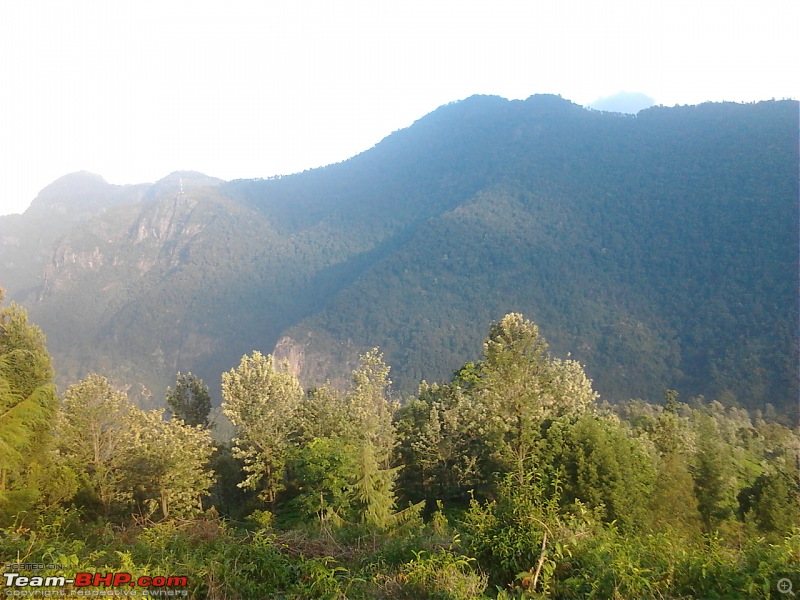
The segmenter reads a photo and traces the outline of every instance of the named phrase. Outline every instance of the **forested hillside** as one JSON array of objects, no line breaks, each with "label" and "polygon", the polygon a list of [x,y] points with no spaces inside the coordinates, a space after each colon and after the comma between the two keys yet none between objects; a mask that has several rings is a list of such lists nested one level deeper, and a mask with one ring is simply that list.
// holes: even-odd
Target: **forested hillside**
[{"label": "forested hillside", "polygon": [[58,395],[44,336],[18,304],[4,305],[0,289],[0,556],[4,557],[0,585],[8,596],[35,595],[152,596],[218,600],[279,600],[589,598],[772,598],[800,580],[800,439],[795,431],[766,416],[693,399],[683,403],[675,390],[665,390],[663,406],[634,400],[614,406],[600,402],[580,363],[553,355],[535,323],[514,312],[490,324],[480,352],[448,379],[424,385],[403,407],[393,400],[389,368],[378,348],[361,355],[343,390],[326,385],[305,389],[285,364],[256,350],[241,357],[238,365],[222,373],[222,411],[235,429],[232,439],[214,431],[208,387],[192,373],[179,374],[162,399],[169,410],[144,410],[101,373],[90,373]]},{"label": "forested hillside", "polygon": [[[306,385],[329,379],[343,386],[360,353],[378,345],[383,349],[399,395],[414,393],[420,380],[444,380],[480,350],[483,328],[509,311],[521,311],[536,321],[559,356],[569,352],[584,365],[603,399],[660,401],[664,388],[763,411],[771,404],[788,419],[797,419],[798,243],[798,103],[790,101],[651,108],[631,116],[590,111],[555,96],[534,96],[522,102],[481,96],[444,106],[350,160],[321,169],[275,179],[223,182],[192,173],[177,173],[151,186],[118,188],[93,181],[66,196],[56,185],[22,216],[0,218],[2,276],[12,298],[22,301],[47,335],[62,388],[92,371],[102,371],[154,406],[177,371],[194,371],[210,382],[217,403],[219,374],[254,349],[289,357]],[[44,220],[69,198],[68,216],[51,226]]]}]

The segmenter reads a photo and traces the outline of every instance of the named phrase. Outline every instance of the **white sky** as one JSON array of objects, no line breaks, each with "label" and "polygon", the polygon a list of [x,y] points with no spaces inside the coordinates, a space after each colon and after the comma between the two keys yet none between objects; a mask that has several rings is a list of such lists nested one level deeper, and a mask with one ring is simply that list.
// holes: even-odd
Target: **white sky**
[{"label": "white sky", "polygon": [[800,0],[393,0],[205,0],[2,0],[0,7],[0,215],[23,211],[41,188],[68,172],[87,169],[117,184],[154,181],[177,169],[192,169],[225,179],[259,177],[295,172],[347,159],[443,104],[479,93],[522,99],[536,93],[555,93],[583,105],[621,91],[642,92],[664,105],[800,97]]}]

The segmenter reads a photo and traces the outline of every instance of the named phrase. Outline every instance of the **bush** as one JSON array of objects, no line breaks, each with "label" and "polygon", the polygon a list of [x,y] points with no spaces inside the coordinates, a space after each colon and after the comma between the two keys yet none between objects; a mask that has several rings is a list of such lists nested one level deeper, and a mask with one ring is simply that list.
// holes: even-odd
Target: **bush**
[{"label": "bush", "polygon": [[473,566],[475,559],[441,549],[432,554],[422,551],[416,552],[414,559],[405,564],[397,574],[392,577],[378,577],[382,582],[382,589],[390,598],[405,599],[456,600],[467,600],[482,598],[488,582],[488,577],[476,571]]}]

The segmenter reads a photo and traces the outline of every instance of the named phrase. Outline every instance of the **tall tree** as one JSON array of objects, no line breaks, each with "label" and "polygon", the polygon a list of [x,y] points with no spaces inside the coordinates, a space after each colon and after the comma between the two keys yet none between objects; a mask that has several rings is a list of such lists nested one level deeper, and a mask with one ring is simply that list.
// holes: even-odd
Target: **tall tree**
[{"label": "tall tree", "polygon": [[717,421],[710,415],[695,410],[697,448],[692,467],[692,472],[695,483],[695,492],[698,502],[698,507],[706,530],[710,532],[722,522],[733,517],[738,508],[737,497],[737,483],[735,475],[735,465],[733,459],[733,448],[722,439]]},{"label": "tall tree", "polygon": [[393,522],[395,514],[396,499],[394,487],[397,475],[397,468],[391,468],[382,465],[379,457],[378,450],[373,443],[365,442],[361,447],[361,453],[360,460],[357,466],[357,478],[353,486],[354,498],[359,516],[364,523],[379,528],[385,528]]},{"label": "tall tree", "polygon": [[352,511],[354,483],[358,480],[359,471],[359,448],[353,445],[345,435],[333,437],[315,437],[292,451],[289,462],[293,494],[288,504],[303,516],[318,519],[322,522],[336,523],[349,516]]},{"label": "tall tree", "polygon": [[174,389],[167,387],[166,402],[173,416],[183,421],[190,426],[199,425],[205,428],[209,428],[209,416],[211,408],[211,402],[209,390],[202,380],[190,372],[185,374],[177,372],[176,385]]},{"label": "tall tree", "polygon": [[303,398],[295,414],[294,422],[294,443],[299,446],[307,444],[318,438],[344,438],[348,444],[357,438],[357,426],[350,418],[347,404],[341,392],[327,383],[319,387],[309,389]]},{"label": "tall tree", "polygon": [[254,489],[261,488],[261,498],[274,505],[278,492],[284,487],[284,470],[292,427],[293,416],[303,396],[303,391],[295,376],[291,374],[285,364],[276,368],[273,356],[256,351],[250,356],[243,356],[238,367],[222,375],[223,412],[238,430],[238,437],[234,439],[234,456],[243,459],[248,477],[239,485]]},{"label": "tall tree", "polygon": [[352,374],[352,387],[347,397],[350,417],[356,425],[357,430],[364,441],[374,445],[378,462],[388,467],[395,444],[395,436],[392,418],[395,407],[388,397],[391,384],[389,377],[390,368],[383,361],[383,355],[375,348],[359,357],[359,366]]},{"label": "tall tree", "polygon": [[746,518],[753,520],[760,530],[772,536],[781,537],[789,535],[792,530],[800,525],[800,471],[796,465],[779,465],[773,465],[758,477],[752,486],[744,489],[739,495],[742,511]]},{"label": "tall tree", "polygon": [[702,522],[689,465],[697,447],[695,436],[687,420],[681,413],[688,409],[685,404],[676,401],[677,394],[668,389],[665,393],[665,405],[657,419],[651,426],[648,436],[653,444],[656,457],[656,476],[650,504],[653,523],[657,530],[671,529],[687,536],[696,536],[701,532]]},{"label": "tall tree", "polygon": [[478,366],[479,381],[475,385],[478,399],[485,405],[490,425],[488,441],[502,469],[516,473],[521,485],[531,459],[535,443],[539,436],[539,427],[543,419],[583,414],[597,397],[582,368],[576,361],[551,359],[547,352],[547,343],[539,334],[538,326],[517,313],[509,313],[492,326],[484,346],[484,357]]},{"label": "tall tree", "polygon": [[[55,467],[50,450],[52,446],[52,426],[57,406],[57,398],[53,381],[54,374],[50,358],[45,346],[45,337],[39,328],[29,323],[26,311],[17,304],[0,308],[0,520],[28,507],[48,496],[69,495],[69,490],[52,488],[52,484],[67,486],[66,480],[60,481],[67,474],[54,472]],[[0,288],[0,305],[4,299],[4,292]]]},{"label": "tall tree", "polygon": [[114,502],[130,500],[130,489],[126,483],[125,466],[130,457],[133,420],[131,416],[133,408],[124,392],[114,388],[105,377],[95,374],[91,374],[65,391],[57,423],[58,446],[61,453],[80,475],[87,490],[94,494],[101,504],[105,514],[109,514]]},{"label": "tall tree", "polygon": [[390,369],[383,361],[382,354],[375,348],[360,356],[359,368],[352,372],[352,388],[346,399],[350,418],[356,426],[360,450],[357,479],[354,485],[355,498],[361,518],[365,522],[378,527],[388,526],[393,518],[395,504],[395,483],[398,470],[390,465],[396,443],[395,432],[392,418],[395,407],[389,398],[389,389],[391,382],[388,377]]},{"label": "tall tree", "polygon": [[293,448],[290,459],[291,494],[290,505],[302,514],[316,518],[323,522],[335,523],[351,516],[353,505],[353,483],[358,480],[361,436],[357,425],[351,417],[344,395],[326,383],[321,387],[308,390],[295,414],[292,441]]}]

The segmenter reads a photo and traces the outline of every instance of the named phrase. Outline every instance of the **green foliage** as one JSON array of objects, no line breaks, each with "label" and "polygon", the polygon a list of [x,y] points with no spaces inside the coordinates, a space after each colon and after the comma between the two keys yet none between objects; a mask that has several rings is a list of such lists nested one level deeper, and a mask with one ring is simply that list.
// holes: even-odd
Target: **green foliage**
[{"label": "green foliage", "polygon": [[349,417],[348,406],[341,394],[336,388],[326,384],[320,387],[310,389],[303,398],[294,416],[295,428],[293,443],[302,445],[318,438],[346,438],[352,440],[357,438],[357,426]]},{"label": "green foliage", "polygon": [[164,421],[162,411],[143,411],[132,406],[125,393],[115,389],[106,378],[92,373],[65,392],[56,427],[59,453],[65,465],[78,474],[82,487],[78,502],[89,512],[93,504],[98,503],[106,517],[116,510],[123,511],[135,504],[141,513],[151,516],[159,512],[161,519],[171,516],[190,517],[202,510],[201,498],[207,494],[212,482],[212,475],[208,468],[213,450],[210,433],[200,426],[189,426],[178,420]]},{"label": "green foliage", "polygon": [[243,462],[232,455],[231,444],[216,444],[210,463],[210,467],[214,474],[214,481],[209,491],[210,495],[208,503],[223,515],[238,521],[262,505],[254,491],[242,488],[240,485],[246,477]]},{"label": "green foliage", "polygon": [[437,500],[454,501],[466,504],[469,490],[488,485],[485,469],[489,463],[489,452],[484,440],[487,427],[486,408],[455,382],[449,385],[421,384],[418,398],[410,400],[399,412],[396,421],[400,444],[398,450],[404,467],[400,474],[400,486],[409,498],[416,501],[424,499],[430,502]]},{"label": "green foliage", "polygon": [[736,498],[737,484],[733,448],[722,439],[718,423],[712,416],[700,414],[696,418],[697,444],[693,472],[695,483],[695,494],[698,500],[698,508],[706,531],[712,532],[722,523],[732,518],[738,509],[738,503]]},{"label": "green foliage", "polygon": [[262,498],[271,504],[275,503],[277,494],[283,487],[284,466],[287,456],[292,419],[302,397],[302,389],[295,376],[288,372],[285,364],[276,369],[272,355],[265,356],[256,350],[251,356],[244,355],[238,367],[222,375],[223,412],[237,428],[240,437],[234,439],[234,456],[243,459],[248,476],[240,486],[262,489]]},{"label": "green foliage", "polygon": [[391,382],[388,377],[389,369],[377,348],[361,356],[359,368],[353,371],[352,386],[346,400],[349,420],[355,425],[358,447],[358,459],[356,465],[356,478],[352,486],[356,513],[362,522],[380,529],[386,528],[395,521],[395,484],[399,468],[390,466],[396,442],[392,418],[395,407],[388,397]]},{"label": "green foliage", "polygon": [[693,481],[686,460],[686,456],[677,451],[671,451],[662,455],[657,462],[657,473],[650,505],[652,523],[656,530],[673,529],[689,537],[694,537],[700,534],[701,528],[701,515],[698,509],[697,499],[693,491]]},{"label": "green foliage", "polygon": [[359,366],[352,374],[352,387],[347,395],[348,415],[355,426],[355,431],[364,444],[371,446],[377,461],[387,467],[396,442],[392,418],[396,406],[390,401],[389,394],[390,381],[388,377],[390,369],[383,361],[383,355],[375,348],[359,357]]},{"label": "green foliage", "polygon": [[207,469],[213,452],[213,447],[209,431],[200,425],[191,426],[180,420],[163,420],[163,411],[146,412],[137,410],[130,422],[130,430],[133,436],[132,447],[126,470],[136,488],[135,500],[145,505],[150,516],[160,510],[161,518],[166,519],[172,516],[180,518],[194,517],[202,511],[202,498],[208,495],[213,479],[213,473]]},{"label": "green foliage", "polygon": [[356,511],[363,522],[373,527],[380,529],[388,527],[394,520],[395,499],[394,488],[397,469],[383,467],[380,463],[374,446],[367,441],[361,448],[360,459],[357,464],[357,478],[353,485],[353,496],[356,506]]},{"label": "green foliage", "polygon": [[350,516],[353,484],[357,481],[359,470],[358,448],[341,438],[325,438],[314,439],[300,448],[293,451],[289,460],[290,479],[296,488],[295,495],[290,502],[292,508],[298,510],[304,522],[315,519],[325,522],[330,521],[337,522]]},{"label": "green foliage", "polygon": [[728,547],[715,537],[697,538],[691,541],[664,533],[657,535],[623,535],[613,527],[597,531],[594,535],[580,539],[571,552],[569,575],[554,585],[554,595],[563,598],[649,598],[678,597],[709,598],[771,598],[780,577],[794,577],[797,571],[792,563],[798,556],[797,536],[789,537],[778,544],[765,544],[759,540],[752,540],[740,549]]},{"label": "green foliage", "polygon": [[499,485],[497,499],[483,504],[473,500],[464,520],[466,535],[465,544],[469,554],[477,559],[479,567],[490,576],[490,583],[503,587],[513,582],[519,572],[530,571],[538,574],[535,584],[531,581],[531,590],[548,590],[555,563],[548,556],[548,548],[556,543],[564,544],[562,522],[559,513],[559,489],[548,490],[544,482],[528,473],[521,484],[516,475],[507,475]]},{"label": "green foliage", "polygon": [[198,425],[209,428],[209,415],[211,408],[211,402],[209,390],[202,380],[191,373],[182,374],[178,371],[175,389],[167,387],[166,402],[174,417],[183,420],[186,424],[191,426]]},{"label": "green foliage", "polygon": [[56,426],[59,451],[68,465],[78,473],[85,490],[100,503],[104,514],[108,515],[115,504],[126,503],[132,499],[125,466],[132,459],[133,435],[131,427],[134,422],[132,415],[133,408],[125,393],[114,388],[106,378],[95,374],[91,374],[68,388],[64,395]]},{"label": "green foliage", "polygon": [[484,359],[478,367],[480,378],[476,386],[477,400],[486,407],[488,425],[487,440],[501,468],[508,472],[515,472],[521,484],[526,472],[530,469],[541,422],[546,418],[581,414],[589,408],[597,396],[579,365],[571,360],[563,361],[551,359],[546,352],[547,343],[540,337],[537,326],[519,314],[511,313],[493,325],[484,346]]},{"label": "green foliage", "polygon": [[784,468],[773,467],[761,474],[750,487],[743,490],[740,494],[741,507],[746,517],[752,519],[760,530],[765,533],[782,537],[789,534],[793,528],[800,526],[800,478],[796,467],[789,466]]},{"label": "green foliage", "polygon": [[547,424],[537,453],[537,460],[541,471],[549,474],[549,478],[561,487],[561,504],[566,507],[577,501],[583,506],[596,511],[607,522],[615,521],[628,531],[640,528],[647,520],[647,502],[651,495],[654,476],[653,463],[638,440],[631,438],[617,421],[588,413],[575,419],[564,418]]},{"label": "green foliage", "polygon": [[[39,504],[48,505],[68,498],[75,492],[71,473],[56,466],[52,452],[52,428],[57,406],[57,399],[52,381],[54,375],[44,337],[39,327],[29,324],[26,311],[18,305],[0,306],[0,525],[9,522],[15,514]],[[0,288],[0,305],[6,297]]]},{"label": "green foliage", "polygon": [[[22,397],[30,396],[37,388],[46,383],[52,383],[54,372],[49,354],[45,346],[45,336],[39,327],[29,323],[27,311],[20,305],[13,303],[0,309],[0,356],[4,357],[3,374],[11,390],[15,391]],[[0,304],[4,298],[4,294],[0,288]]]}]

